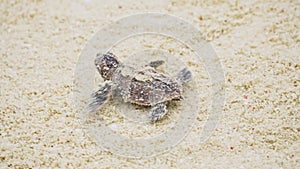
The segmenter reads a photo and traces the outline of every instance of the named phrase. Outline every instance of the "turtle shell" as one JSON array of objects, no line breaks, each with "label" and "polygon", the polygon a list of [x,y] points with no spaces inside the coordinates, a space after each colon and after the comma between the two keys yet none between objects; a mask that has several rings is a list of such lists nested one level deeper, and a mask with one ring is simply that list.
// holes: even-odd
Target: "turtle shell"
[{"label": "turtle shell", "polygon": [[115,73],[112,80],[116,86],[116,92],[120,94],[125,102],[129,102],[134,103],[139,105],[150,106],[155,105],[159,103],[181,98],[182,90],[182,85],[175,79],[173,79],[164,74],[157,72],[154,68],[150,67],[146,67],[141,69],[136,70],[135,68],[126,66],[121,66]]}]

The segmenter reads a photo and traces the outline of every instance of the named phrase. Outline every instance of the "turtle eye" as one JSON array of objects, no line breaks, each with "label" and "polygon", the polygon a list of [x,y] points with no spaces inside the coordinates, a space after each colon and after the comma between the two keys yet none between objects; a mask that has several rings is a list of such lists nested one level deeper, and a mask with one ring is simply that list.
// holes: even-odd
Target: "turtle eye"
[{"label": "turtle eye", "polygon": [[108,64],[107,65],[108,68],[112,68],[116,67],[115,64],[110,63]]},{"label": "turtle eye", "polygon": [[110,68],[117,67],[118,62],[115,58],[108,56],[105,58],[106,62],[106,66]]}]

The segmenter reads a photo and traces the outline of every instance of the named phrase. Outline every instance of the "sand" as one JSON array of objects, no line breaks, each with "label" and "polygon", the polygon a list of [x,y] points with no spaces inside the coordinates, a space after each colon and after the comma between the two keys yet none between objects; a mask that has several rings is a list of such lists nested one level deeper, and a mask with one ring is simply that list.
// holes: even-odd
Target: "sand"
[{"label": "sand", "polygon": [[[182,0],[162,1],[158,0],[146,1],[95,1],[91,0],[81,1],[33,1],[0,1],[0,34],[1,40],[0,105],[0,168],[300,168],[300,58],[299,53],[300,3],[296,1],[287,2],[283,1],[276,2],[258,1],[245,2],[229,1],[218,1],[202,2]],[[202,130],[209,109],[205,102],[209,97],[205,92],[201,95],[204,103],[199,101],[200,110],[197,114],[196,124],[192,127],[188,136],[175,147],[166,153],[149,158],[135,159],[122,157],[101,149],[97,143],[83,127],[73,100],[74,74],[77,62],[85,46],[100,28],[125,16],[149,11],[168,13],[179,17],[187,21],[197,28],[213,47],[220,59],[225,77],[225,84],[223,88],[226,92],[224,111],[213,134],[203,145],[196,141]],[[166,121],[142,130],[160,132],[168,129],[170,123]],[[204,87],[209,88],[207,76],[200,67],[196,77]],[[125,133],[130,127],[129,125],[118,133],[136,137],[145,136],[138,133]],[[116,115],[113,105],[109,103],[103,113],[111,112],[110,117]],[[174,48],[169,42],[163,48],[176,51],[181,48]],[[120,46],[119,53],[128,52],[130,47],[124,46],[129,49],[125,52]],[[166,41],[159,39],[154,44]],[[170,118],[177,116],[175,112]],[[200,92],[206,89],[201,87]],[[147,137],[153,137],[150,133]],[[118,117],[112,119],[117,121]]]}]

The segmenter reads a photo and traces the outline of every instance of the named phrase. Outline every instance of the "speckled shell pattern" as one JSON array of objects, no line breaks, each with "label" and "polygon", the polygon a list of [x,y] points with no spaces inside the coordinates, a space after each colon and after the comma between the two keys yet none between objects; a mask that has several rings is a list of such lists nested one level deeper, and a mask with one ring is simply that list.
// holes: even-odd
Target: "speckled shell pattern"
[{"label": "speckled shell pattern", "polygon": [[114,92],[122,97],[125,102],[129,102],[145,106],[151,106],[155,105],[159,103],[181,98],[182,90],[182,84],[178,81],[156,71],[151,67],[147,67],[141,68],[136,70],[135,68],[127,66],[120,66],[116,71],[113,76],[112,80],[114,84]]}]

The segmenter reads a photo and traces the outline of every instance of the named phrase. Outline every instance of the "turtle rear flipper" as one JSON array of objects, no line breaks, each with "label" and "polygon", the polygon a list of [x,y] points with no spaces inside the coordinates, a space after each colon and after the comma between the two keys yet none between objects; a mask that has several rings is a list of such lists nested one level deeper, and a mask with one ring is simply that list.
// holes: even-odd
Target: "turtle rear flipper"
[{"label": "turtle rear flipper", "polygon": [[163,118],[167,113],[167,107],[165,103],[160,103],[158,104],[157,104],[153,107],[151,108],[150,117],[151,122],[155,122]]},{"label": "turtle rear flipper", "polygon": [[111,91],[111,84],[106,82],[104,85],[99,88],[96,92],[92,93],[91,97],[91,101],[88,106],[88,111],[90,112],[94,112],[100,109],[101,105],[103,105],[109,98],[112,92]]},{"label": "turtle rear flipper", "polygon": [[185,83],[191,80],[192,79],[192,75],[190,71],[186,68],[182,69],[177,75],[178,80],[179,79],[181,83]]}]

